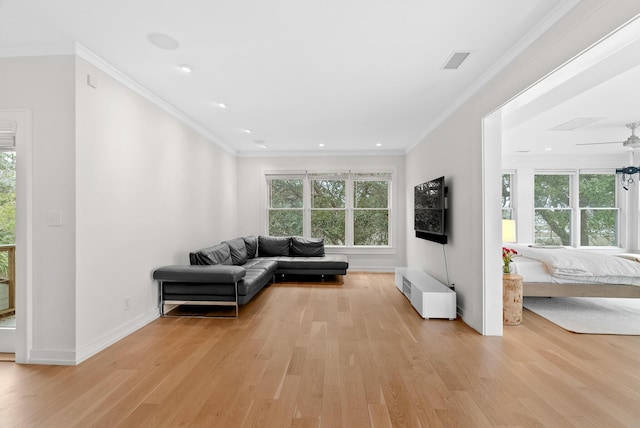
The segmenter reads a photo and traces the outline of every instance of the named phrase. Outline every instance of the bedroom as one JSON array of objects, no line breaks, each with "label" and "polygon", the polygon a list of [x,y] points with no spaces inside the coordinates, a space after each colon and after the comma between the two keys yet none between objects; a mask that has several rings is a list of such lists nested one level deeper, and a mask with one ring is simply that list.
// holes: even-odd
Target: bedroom
[{"label": "bedroom", "polygon": [[[524,295],[556,296],[640,297],[637,263],[631,264],[619,257],[612,258],[606,263],[596,258],[595,270],[613,264],[628,272],[613,271],[614,278],[607,278],[594,271],[582,272],[576,268],[579,263],[585,265],[590,261],[568,259],[577,253],[593,259],[594,253],[603,254],[630,253],[627,257],[637,262],[639,245],[638,224],[638,205],[640,190],[638,168],[640,143],[635,135],[640,119],[640,100],[629,92],[640,75],[640,62],[638,58],[640,23],[636,20],[595,45],[511,101],[500,109],[502,128],[502,218],[515,221],[516,239],[506,241],[504,245],[520,252],[514,263],[517,273],[525,277]],[[580,250],[558,250],[558,246],[576,247]],[[618,285],[591,285],[598,282]],[[532,244],[543,248],[529,248],[526,244]],[[549,275],[552,267],[556,269],[553,275]],[[570,281],[568,285],[556,283]]]}]

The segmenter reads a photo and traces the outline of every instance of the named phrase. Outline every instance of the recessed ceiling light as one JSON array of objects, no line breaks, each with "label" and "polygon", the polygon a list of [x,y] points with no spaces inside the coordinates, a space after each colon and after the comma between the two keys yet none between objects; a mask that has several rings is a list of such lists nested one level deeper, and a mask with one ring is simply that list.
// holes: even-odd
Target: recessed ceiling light
[{"label": "recessed ceiling light", "polygon": [[378,147],[381,147],[382,145],[382,143],[376,143],[377,148]]},{"label": "recessed ceiling light", "polygon": [[545,148],[545,151],[552,151],[553,149],[549,147]]},{"label": "recessed ceiling light", "polygon": [[240,129],[240,131],[246,134],[251,134],[252,132],[251,130],[247,129]]},{"label": "recessed ceiling light", "polygon": [[151,33],[146,36],[150,43],[159,48],[169,50],[176,50],[179,46],[179,42],[166,34],[162,33]]},{"label": "recessed ceiling light", "polygon": [[220,102],[212,102],[213,106],[220,109],[226,109],[227,107],[228,106],[224,103]]},{"label": "recessed ceiling light", "polygon": [[268,147],[266,143],[266,141],[262,140],[254,140],[254,143],[261,148],[266,149]]},{"label": "recessed ceiling light", "polygon": [[318,146],[321,147],[325,147],[325,144],[323,143],[319,143]]},{"label": "recessed ceiling light", "polygon": [[181,70],[181,71],[186,73],[190,73],[192,72],[192,68],[190,65],[186,64],[182,64],[177,67]]}]

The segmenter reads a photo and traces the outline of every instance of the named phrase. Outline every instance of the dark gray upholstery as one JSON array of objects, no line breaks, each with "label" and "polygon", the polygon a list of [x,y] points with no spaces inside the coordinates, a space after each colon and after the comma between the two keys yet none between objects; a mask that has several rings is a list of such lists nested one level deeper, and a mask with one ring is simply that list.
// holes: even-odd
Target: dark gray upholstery
[{"label": "dark gray upholstery", "polygon": [[190,253],[190,264],[195,265],[233,265],[229,246],[225,242],[217,245],[199,250],[195,252]]},{"label": "dark gray upholstery", "polygon": [[264,257],[287,256],[290,254],[290,237],[275,237],[259,235],[258,240],[258,257]]},{"label": "dark gray upholstery", "polygon": [[291,238],[290,255],[296,257],[321,257],[325,255],[324,246],[324,238],[307,238],[295,236]]},{"label": "dark gray upholstery", "polygon": [[245,244],[247,252],[247,258],[250,259],[255,258],[257,254],[257,250],[258,246],[257,237],[253,235],[243,237]]},{"label": "dark gray upholstery", "polygon": [[310,275],[334,275],[338,274],[345,275],[348,267],[347,257],[344,255],[334,255],[332,254],[321,257],[296,257],[284,256],[273,258],[277,261],[278,267],[275,273],[294,273],[293,271]]},{"label": "dark gray upholstery", "polygon": [[232,263],[234,265],[242,265],[246,263],[248,258],[247,255],[247,251],[244,239],[242,238],[237,238],[232,240],[223,242],[229,246]]},{"label": "dark gray upholstery", "polygon": [[[258,236],[249,236],[226,241],[220,244],[193,252],[189,254],[191,265],[167,266],[155,270],[152,277],[160,282],[161,314],[164,314],[164,302],[212,302],[235,302],[237,282],[237,304],[242,305],[247,303],[278,274],[327,275],[345,275],[348,268],[348,261],[345,255],[324,255],[324,245],[322,239]],[[304,254],[307,256],[296,256],[290,254]]]},{"label": "dark gray upholstery", "polygon": [[170,281],[180,281],[194,283],[233,283],[242,279],[246,274],[246,269],[238,266],[214,265],[174,265],[172,266],[167,266],[156,269],[153,274],[153,278],[157,280]]}]

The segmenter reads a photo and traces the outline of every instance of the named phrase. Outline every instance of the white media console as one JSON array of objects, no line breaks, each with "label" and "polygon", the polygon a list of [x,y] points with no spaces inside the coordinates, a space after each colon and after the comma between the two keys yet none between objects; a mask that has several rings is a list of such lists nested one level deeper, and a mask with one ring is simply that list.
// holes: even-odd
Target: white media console
[{"label": "white media console", "polygon": [[412,305],[422,317],[426,319],[433,318],[447,318],[450,320],[456,319],[456,293],[451,289],[426,273],[419,269],[411,268],[396,268],[395,273],[395,285],[410,301]]}]

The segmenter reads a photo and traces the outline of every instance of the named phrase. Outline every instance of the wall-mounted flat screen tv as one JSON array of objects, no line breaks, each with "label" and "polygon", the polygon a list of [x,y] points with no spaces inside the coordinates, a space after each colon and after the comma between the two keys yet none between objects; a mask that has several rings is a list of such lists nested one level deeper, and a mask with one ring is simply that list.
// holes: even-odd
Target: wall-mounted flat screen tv
[{"label": "wall-mounted flat screen tv", "polygon": [[438,178],[425,182],[414,187],[414,226],[416,237],[436,242],[443,244],[447,243],[446,225],[447,203],[447,187],[445,187],[445,177]]}]

